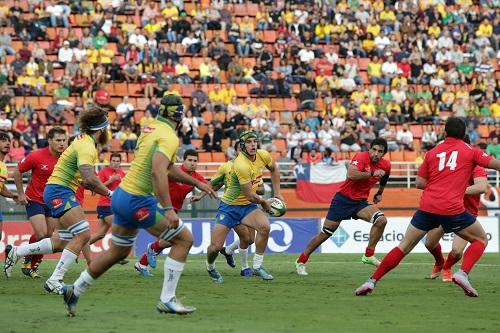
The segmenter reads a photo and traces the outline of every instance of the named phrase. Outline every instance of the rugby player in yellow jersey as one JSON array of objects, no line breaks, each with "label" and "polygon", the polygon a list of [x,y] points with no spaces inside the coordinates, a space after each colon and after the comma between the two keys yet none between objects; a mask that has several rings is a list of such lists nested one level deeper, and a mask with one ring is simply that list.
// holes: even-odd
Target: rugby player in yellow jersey
[{"label": "rugby player in yellow jersey", "polygon": [[[13,198],[17,203],[17,198],[18,198],[17,194],[14,194],[8,190],[5,183],[6,183],[8,176],[8,171],[6,166],[3,160],[5,155],[9,154],[11,141],[10,137],[7,132],[0,131],[0,195],[9,198]],[[0,239],[1,241],[2,232],[3,216],[0,211]]]},{"label": "rugby player in yellow jersey", "polygon": [[[231,244],[226,247],[223,247],[219,252],[225,256],[227,264],[232,268],[236,267],[233,256],[236,249],[240,248],[245,249],[239,251],[246,251],[250,245],[254,244],[255,236],[255,230],[251,229],[244,225],[240,224],[234,228],[234,229],[238,236]],[[224,192],[228,188],[227,183],[229,179],[233,163],[233,159],[221,165],[220,165],[216,173],[211,180],[210,184],[215,191],[217,191],[224,185],[225,187]],[[262,179],[256,191],[257,195],[263,195],[265,192]],[[207,194],[204,192],[199,195],[192,196],[190,200],[192,203],[200,200]],[[240,147],[239,141],[236,141],[234,147],[236,153],[235,158],[238,156]],[[248,266],[246,254],[242,259],[242,270]]]},{"label": "rugby player in yellow jersey", "polygon": [[[111,201],[113,219],[111,245],[109,249],[94,259],[73,285],[68,285],[63,288],[64,301],[69,315],[74,317],[79,297],[104,273],[113,265],[126,257],[134,244],[139,228],[145,229],[153,235],[170,242],[172,246],[164,265],[164,280],[159,302],[156,307],[160,313],[171,313],[184,314],[196,311],[194,307],[183,305],[176,297],[176,288],[185,264],[186,259],[193,242],[192,234],[179,218],[172,207],[168,183],[169,171],[178,169],[173,164],[179,142],[175,132],[183,117],[184,109],[180,95],[168,94],[162,98],[158,115],[155,121],[143,128],[136,147],[135,157],[127,174],[115,191]],[[215,197],[215,193],[207,186],[193,179],[191,183]]]},{"label": "rugby player in yellow jersey", "polygon": [[[262,265],[264,253],[266,248],[270,230],[269,218],[256,206],[260,204],[267,212],[270,208],[271,201],[261,198],[256,192],[262,177],[264,167],[270,170],[274,196],[283,200],[280,191],[280,179],[279,168],[267,151],[258,149],[258,138],[255,131],[245,131],[239,137],[241,151],[233,163],[230,176],[227,182],[227,188],[221,200],[212,235],[211,243],[207,250],[206,268],[213,282],[222,283],[223,279],[221,275],[215,268],[215,260],[230,229],[242,224],[256,230],[257,234],[255,241],[256,249],[253,262],[253,272],[248,266],[243,268],[241,274],[245,276],[257,275],[266,280],[272,280],[273,276],[267,272]],[[246,261],[248,249],[239,249],[242,262]]]},{"label": "rugby player in yellow jersey", "polygon": [[94,171],[94,166],[98,161],[97,144],[107,144],[107,127],[109,123],[105,113],[97,107],[92,105],[82,112],[79,118],[81,133],[62,154],[58,160],[44,190],[44,200],[51,210],[51,215],[59,220],[59,228],[58,233],[60,240],[54,244],[51,238],[45,238],[38,242],[18,247],[13,247],[6,259],[4,270],[6,275],[10,276],[13,267],[20,257],[30,254],[40,254],[53,253],[61,243],[61,241],[66,241],[61,257],[52,274],[43,287],[49,292],[62,293],[64,275],[75,262],[83,248],[88,246],[90,235],[89,223],[85,217],[83,209],[75,196],[75,192],[81,183],[85,188],[99,194],[110,196],[112,192],[107,189],[99,180]]}]

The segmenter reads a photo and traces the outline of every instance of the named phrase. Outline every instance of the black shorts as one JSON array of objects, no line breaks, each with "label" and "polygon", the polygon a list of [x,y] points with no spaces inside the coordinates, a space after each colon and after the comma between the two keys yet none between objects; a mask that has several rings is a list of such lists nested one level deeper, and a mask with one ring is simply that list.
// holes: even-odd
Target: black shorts
[{"label": "black shorts", "polygon": [[104,219],[105,217],[113,215],[113,213],[111,209],[111,206],[97,206],[97,217],[100,219]]},{"label": "black shorts", "polygon": [[358,212],[366,207],[372,205],[366,200],[354,200],[349,198],[345,196],[338,191],[332,200],[332,201],[326,217],[328,220],[332,221],[339,222],[343,220],[354,219],[358,219],[357,214]]},{"label": "black shorts", "polygon": [[28,219],[36,215],[43,215],[46,217],[51,217],[51,211],[49,207],[47,205],[38,203],[34,201],[28,200],[26,205],[25,207]]},{"label": "black shorts", "polygon": [[425,231],[429,231],[440,226],[442,226],[445,233],[449,233],[459,231],[464,229],[471,225],[476,221],[476,217],[467,211],[464,211],[463,213],[455,215],[442,215],[425,212],[426,211],[417,210],[412,219],[410,223],[417,229]]}]

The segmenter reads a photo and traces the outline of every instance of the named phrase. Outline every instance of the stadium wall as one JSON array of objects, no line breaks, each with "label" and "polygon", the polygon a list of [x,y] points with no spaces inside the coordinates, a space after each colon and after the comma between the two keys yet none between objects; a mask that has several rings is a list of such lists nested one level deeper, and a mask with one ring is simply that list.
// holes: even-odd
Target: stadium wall
[{"label": "stadium wall", "polygon": [[[311,237],[320,231],[322,219],[311,217],[307,218],[277,218],[271,219],[271,230],[267,253],[299,253],[304,249]],[[343,223],[332,237],[322,245],[317,252],[324,253],[362,253],[368,243],[370,224],[351,220]],[[210,242],[210,235],[214,219],[209,217],[201,219],[184,219],[185,224],[193,233],[195,242],[190,252],[193,255],[204,255]],[[377,253],[386,253],[396,246],[403,237],[411,217],[406,217],[390,217],[383,236],[377,247]],[[7,244],[19,245],[28,241],[32,232],[30,222],[5,222],[0,245],[0,258],[4,257],[5,248]],[[489,242],[486,252],[499,252],[500,223],[498,217],[481,217],[480,220],[488,235]],[[133,255],[142,255],[148,243],[155,239],[142,229],[138,236]],[[104,239],[91,246],[92,254],[97,255],[109,248],[111,237],[109,233]],[[441,242],[444,253],[450,251],[454,235],[445,235]],[[422,253],[428,252],[421,241],[413,252]],[[231,232],[228,237],[227,243],[232,242],[235,234]],[[96,230],[97,222],[92,220],[91,229]],[[58,257],[58,255],[46,256],[52,258]],[[255,251],[253,246],[251,252]]]}]

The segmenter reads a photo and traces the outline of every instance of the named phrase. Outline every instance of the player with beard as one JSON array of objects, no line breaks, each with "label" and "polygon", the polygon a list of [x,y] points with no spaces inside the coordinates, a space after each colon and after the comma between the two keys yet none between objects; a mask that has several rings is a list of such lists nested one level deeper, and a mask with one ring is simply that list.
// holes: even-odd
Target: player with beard
[{"label": "player with beard", "polygon": [[[85,188],[101,195],[111,196],[112,192],[100,182],[94,171],[94,166],[98,161],[97,144],[103,145],[107,143],[107,127],[110,123],[105,113],[97,107],[91,105],[80,114],[79,121],[81,132],[59,158],[52,174],[48,180],[44,192],[44,202],[50,207],[52,217],[59,219],[59,237],[67,242],[64,248],[60,259],[53,273],[46,282],[44,286],[47,291],[60,294],[62,291],[64,275],[75,262],[82,248],[87,245],[90,239],[89,223],[85,217],[83,209],[75,196],[75,192],[81,183]],[[57,246],[60,240],[55,240],[56,245],[50,237],[37,242],[18,247],[13,247],[6,256],[4,270],[6,276],[10,276],[13,267],[20,257],[30,254],[38,254],[53,253],[55,249],[60,250]]]}]

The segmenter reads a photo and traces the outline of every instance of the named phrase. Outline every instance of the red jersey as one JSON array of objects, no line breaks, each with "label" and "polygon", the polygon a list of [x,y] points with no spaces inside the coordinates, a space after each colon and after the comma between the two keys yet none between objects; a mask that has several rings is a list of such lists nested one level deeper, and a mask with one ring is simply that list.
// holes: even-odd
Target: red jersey
[{"label": "red jersey", "polygon": [[[113,191],[117,188],[121,181],[125,176],[125,172],[119,167],[116,171],[109,166],[104,168],[99,171],[98,176],[101,182],[104,183],[108,181],[115,174],[119,176],[119,178],[110,184],[107,185],[107,188]],[[100,196],[98,201],[97,206],[111,206],[111,198],[108,196]]]},{"label": "red jersey", "polygon": [[[189,193],[193,190],[193,186],[169,180],[169,191],[171,199],[172,205],[177,212],[182,208],[183,202],[187,195]],[[182,165],[179,169],[185,173],[202,182],[207,183],[206,179],[200,174],[195,171],[190,174]]]},{"label": "red jersey", "polygon": [[44,204],[43,194],[47,181],[51,174],[58,160],[58,156],[53,155],[48,147],[46,147],[32,152],[18,163],[18,168],[19,172],[24,173],[31,170],[31,178],[25,191],[26,197],[30,200],[42,204]]},{"label": "red jersey", "polygon": [[84,189],[83,185],[79,185],[79,186],[75,192],[75,196],[77,200],[82,208],[83,210],[84,197],[84,193],[85,189]]},{"label": "red jersey", "polygon": [[[346,179],[340,188],[339,192],[345,196],[353,200],[367,200],[371,189],[380,179],[377,177],[370,177],[369,179],[357,180]],[[370,159],[369,152],[362,152],[355,155],[350,164],[356,167],[360,172],[373,172],[380,169],[385,171],[385,175],[390,175],[391,165],[389,161],[381,158],[375,165]]]},{"label": "red jersey", "polygon": [[486,167],[492,158],[481,150],[473,147],[467,144],[462,140],[454,138],[447,138],[441,143],[427,153],[421,166],[418,171],[418,176],[427,179],[427,184],[421,197],[419,210],[440,215],[456,215],[465,212],[464,201],[464,195],[471,176],[476,165]]},{"label": "red jersey", "polygon": [[[480,201],[480,195],[465,195],[464,198],[464,203],[465,209],[475,216],[479,215],[478,214]],[[473,185],[474,183],[474,179],[477,178],[487,178],[487,174],[484,168],[477,166],[476,166],[474,170],[471,179],[470,177],[469,185]]]}]

